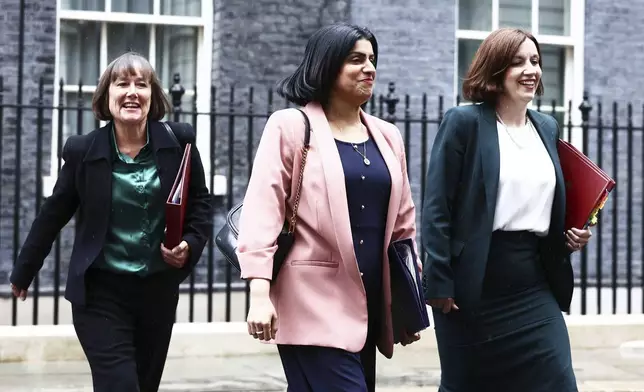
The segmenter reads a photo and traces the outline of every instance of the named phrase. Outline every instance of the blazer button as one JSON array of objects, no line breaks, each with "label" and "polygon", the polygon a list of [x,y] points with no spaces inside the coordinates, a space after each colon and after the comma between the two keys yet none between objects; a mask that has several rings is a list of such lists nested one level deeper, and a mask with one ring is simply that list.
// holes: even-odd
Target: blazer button
[{"label": "blazer button", "polygon": [[360,240],[359,243],[361,245],[365,242],[362,240]]},{"label": "blazer button", "polygon": [[365,206],[363,205],[361,205],[361,210],[364,210],[365,208]]}]

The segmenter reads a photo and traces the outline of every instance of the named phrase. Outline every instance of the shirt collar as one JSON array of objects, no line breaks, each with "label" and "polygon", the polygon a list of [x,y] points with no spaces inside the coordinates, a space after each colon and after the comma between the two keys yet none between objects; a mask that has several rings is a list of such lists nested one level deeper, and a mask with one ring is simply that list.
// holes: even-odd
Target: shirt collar
[{"label": "shirt collar", "polygon": [[[111,128],[112,139],[116,153],[119,159],[125,162],[130,162],[134,160],[132,158],[121,153],[118,147],[117,140],[116,142],[115,127],[113,122],[112,125],[112,130]],[[149,124],[150,123],[146,122],[146,141],[145,145],[141,148],[141,152],[142,151],[147,148],[150,143],[149,130]]]}]

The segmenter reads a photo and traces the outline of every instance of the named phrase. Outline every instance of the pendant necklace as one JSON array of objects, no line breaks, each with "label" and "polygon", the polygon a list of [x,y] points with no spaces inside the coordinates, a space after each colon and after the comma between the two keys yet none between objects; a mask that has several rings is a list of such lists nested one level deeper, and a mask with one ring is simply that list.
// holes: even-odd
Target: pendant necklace
[{"label": "pendant necklace", "polygon": [[353,144],[353,147],[356,152],[363,158],[363,161],[366,166],[369,166],[370,164],[370,160],[367,158],[366,153],[366,140],[363,144],[364,153],[361,152],[356,144]]}]

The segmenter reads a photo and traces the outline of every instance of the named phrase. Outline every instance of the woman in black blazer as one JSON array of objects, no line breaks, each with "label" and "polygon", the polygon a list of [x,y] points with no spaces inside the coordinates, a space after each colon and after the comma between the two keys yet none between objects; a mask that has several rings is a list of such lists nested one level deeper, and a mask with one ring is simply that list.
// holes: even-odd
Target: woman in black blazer
[{"label": "woman in black blazer", "polygon": [[[109,121],[107,125],[88,134],[69,137],[62,152],[64,163],[51,196],[44,203],[29,232],[10,277],[13,293],[24,300],[27,290],[48,254],[57,235],[77,211],[77,231],[69,267],[65,296],[72,304],[73,325],[91,367],[94,392],[130,391],[151,392],[158,390],[166,358],[177,306],[179,284],[188,276],[200,257],[211,230],[209,194],[199,153],[195,145],[195,132],[189,124],[172,123],[169,131],[160,121],[171,108],[154,70],[145,57],[129,52],[114,60],[102,74],[91,105],[98,120]],[[191,143],[191,177],[182,241],[173,249],[164,248],[165,213],[164,207],[180,165],[186,143]]]},{"label": "woman in black blazer", "polygon": [[518,29],[500,29],[490,34],[478,49],[463,85],[463,97],[478,104],[450,108],[441,123],[430,157],[422,220],[422,238],[427,257],[423,272],[424,297],[432,308],[442,371],[440,392],[494,391],[498,392],[577,391],[566,325],[561,312],[569,309],[573,288],[573,270],[566,256],[572,251],[579,250],[589,241],[590,230],[573,229],[564,232],[565,202],[565,186],[556,146],[560,130],[555,118],[526,108],[534,96],[543,92],[540,48],[532,34]]}]

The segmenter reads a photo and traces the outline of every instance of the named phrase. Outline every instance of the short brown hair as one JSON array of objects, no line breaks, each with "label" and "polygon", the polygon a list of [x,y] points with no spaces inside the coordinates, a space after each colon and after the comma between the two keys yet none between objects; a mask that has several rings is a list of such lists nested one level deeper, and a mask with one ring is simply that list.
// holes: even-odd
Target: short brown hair
[{"label": "short brown hair", "polygon": [[150,84],[151,88],[150,109],[147,118],[159,122],[171,108],[169,101],[162,87],[159,79],[154,69],[145,57],[135,52],[130,51],[121,55],[110,63],[101,76],[97,87],[93,95],[92,102],[92,109],[97,119],[103,121],[108,121],[113,119],[112,115],[109,109],[109,88],[111,84],[120,77],[136,75],[138,72]]},{"label": "short brown hair", "polygon": [[[464,99],[473,102],[487,102],[494,103],[502,92],[505,72],[510,65],[521,44],[527,39],[533,40],[539,55],[538,64],[542,67],[541,51],[536,38],[530,33],[521,29],[513,28],[502,28],[494,31],[482,42],[475,54],[463,83],[462,91]],[[536,95],[543,95],[544,89],[541,78],[536,91]]]}]

